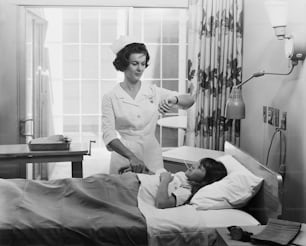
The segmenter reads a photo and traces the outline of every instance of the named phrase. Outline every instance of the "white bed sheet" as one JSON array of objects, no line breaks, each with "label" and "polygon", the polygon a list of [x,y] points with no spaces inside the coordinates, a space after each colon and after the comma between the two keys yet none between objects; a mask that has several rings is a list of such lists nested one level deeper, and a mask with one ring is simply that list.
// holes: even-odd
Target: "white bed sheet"
[{"label": "white bed sheet", "polygon": [[154,200],[159,182],[159,178],[156,174],[151,176],[139,174],[138,176],[141,183],[138,195],[138,206],[146,220],[148,233],[149,245],[153,246],[166,245],[174,245],[178,246],[182,245],[212,245],[216,238],[216,234],[214,228],[219,227],[224,227],[232,225],[242,226],[249,225],[256,225],[260,224],[255,218],[241,210],[235,209],[209,210],[197,210],[193,205],[187,205],[166,209],[157,209],[154,205]]}]

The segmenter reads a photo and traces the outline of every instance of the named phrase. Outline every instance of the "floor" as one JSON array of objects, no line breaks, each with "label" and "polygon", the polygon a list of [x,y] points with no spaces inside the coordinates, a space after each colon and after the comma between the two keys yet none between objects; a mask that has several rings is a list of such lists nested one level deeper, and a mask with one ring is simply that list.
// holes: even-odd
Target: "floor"
[{"label": "floor", "polygon": [[[91,151],[91,156],[84,156],[83,165],[83,177],[85,177],[98,173],[108,173],[109,171],[110,153],[106,148],[92,148]],[[67,163],[62,162],[60,163],[55,163],[49,164],[48,173],[48,179],[51,180],[51,179],[70,178],[71,176],[71,167],[72,166]]]}]

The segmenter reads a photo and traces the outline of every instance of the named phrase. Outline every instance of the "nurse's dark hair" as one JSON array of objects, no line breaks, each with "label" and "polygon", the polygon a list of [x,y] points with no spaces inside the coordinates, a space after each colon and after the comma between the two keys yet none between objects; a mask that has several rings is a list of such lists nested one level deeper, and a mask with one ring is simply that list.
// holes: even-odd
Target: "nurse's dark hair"
[{"label": "nurse's dark hair", "polygon": [[206,171],[206,175],[205,176],[201,182],[192,182],[190,183],[192,187],[191,191],[191,195],[187,202],[185,203],[188,203],[191,199],[194,194],[201,188],[205,186],[213,183],[220,180],[226,176],[227,175],[227,171],[223,163],[212,158],[204,158],[200,160],[200,166],[204,167]]},{"label": "nurse's dark hair", "polygon": [[126,70],[129,65],[129,59],[131,54],[144,54],[146,57],[146,62],[145,66],[148,67],[148,63],[150,58],[149,53],[144,43],[131,43],[127,45],[116,54],[116,58],[115,59],[113,62],[113,64],[116,70],[123,72]]}]

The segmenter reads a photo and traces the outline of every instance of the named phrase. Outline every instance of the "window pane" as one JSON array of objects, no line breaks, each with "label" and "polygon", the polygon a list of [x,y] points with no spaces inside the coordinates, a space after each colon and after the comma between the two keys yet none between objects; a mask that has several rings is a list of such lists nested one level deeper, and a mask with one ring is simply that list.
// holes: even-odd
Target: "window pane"
[{"label": "window pane", "polygon": [[115,86],[117,82],[117,81],[104,80],[102,81],[101,82],[101,94],[102,96],[106,93],[113,89]]},{"label": "window pane", "polygon": [[63,119],[63,123],[64,127],[63,129],[65,133],[78,132],[79,132],[79,125],[80,127],[79,121],[79,117],[75,116],[64,116]]},{"label": "window pane", "polygon": [[78,46],[74,45],[64,45],[63,48],[63,77],[66,78],[78,78],[79,74],[79,51]]},{"label": "window pane", "polygon": [[143,21],[143,13],[142,15],[143,9],[139,8],[133,10],[133,36],[139,40],[141,40],[142,35],[144,27],[143,26],[142,19]]},{"label": "window pane", "polygon": [[163,21],[163,36],[163,43],[178,43],[179,41],[179,22],[180,14],[179,10],[172,10],[168,9],[170,10],[164,10]]},{"label": "window pane", "polygon": [[64,81],[63,82],[63,113],[66,114],[73,114],[80,113],[79,110],[79,104],[80,100],[79,93],[79,86],[78,81],[72,80],[74,81],[66,80]]},{"label": "window pane", "polygon": [[71,142],[74,144],[75,143],[80,143],[81,141],[80,142],[82,135],[80,132],[64,132],[64,135],[68,137],[70,140],[71,138]]},{"label": "window pane", "polygon": [[106,43],[111,43],[117,38],[118,28],[118,19],[117,17],[119,13],[119,11],[124,14],[121,15],[126,15],[127,17],[127,10],[123,10],[122,8],[118,9],[114,8],[109,8],[111,9],[102,9],[101,12],[101,42]]},{"label": "window pane", "polygon": [[163,88],[175,91],[178,91],[179,87],[178,84],[178,80],[163,80],[162,82],[162,86]]},{"label": "window pane", "polygon": [[89,80],[91,81],[84,80],[86,81],[82,81],[82,113],[87,114],[98,114],[99,112],[99,93],[98,80]]},{"label": "window pane", "polygon": [[62,71],[61,62],[59,62],[62,58],[60,46],[62,45],[55,43],[54,44],[50,44],[48,45],[49,59],[50,63],[49,61],[50,70],[52,73],[52,80],[54,79],[58,79],[62,77]]},{"label": "window pane", "polygon": [[96,45],[83,45],[82,48],[82,78],[90,78],[97,79],[98,77],[98,46]]},{"label": "window pane", "polygon": [[161,67],[160,58],[160,46],[158,45],[147,45],[147,48],[150,56],[149,65],[146,69],[143,76],[145,77],[143,78],[160,78],[160,65]]},{"label": "window pane", "polygon": [[99,137],[99,117],[95,116],[86,116],[82,117],[82,143],[89,143],[90,140],[94,140],[98,142],[95,143],[98,144],[101,142],[99,140],[103,138],[101,137]]},{"label": "window pane", "polygon": [[[59,43],[63,41],[63,34],[70,36],[62,29],[63,27],[63,15],[64,11],[62,9],[58,8],[45,8],[44,10],[45,18],[48,22],[48,24],[46,36],[46,40],[49,42],[59,42]],[[74,35],[76,34],[69,35],[73,37],[76,36]],[[65,38],[69,40],[70,39],[66,36]]]},{"label": "window pane", "polygon": [[163,45],[163,55],[162,59],[163,65],[163,77],[166,78],[178,78],[178,46],[174,45]]},{"label": "window pane", "polygon": [[159,81],[161,80],[142,80],[143,83],[148,84],[154,84],[158,87],[160,87],[161,82]]},{"label": "window pane", "polygon": [[[84,143],[94,139],[98,145],[103,142],[101,135],[102,130],[101,121],[101,102],[103,95],[111,90],[124,77],[121,72],[116,71],[112,63],[115,57],[110,48],[111,43],[120,35],[129,31],[140,40],[144,41],[150,53],[149,67],[145,71],[142,79],[143,83],[151,83],[168,89],[178,91],[179,69],[178,59],[179,45],[186,45],[184,40],[179,39],[186,30],[180,32],[184,25],[180,26],[183,10],[166,8],[161,9],[155,8],[135,8],[109,7],[89,8],[80,7],[76,8],[50,8],[45,11],[57,11],[59,15],[46,15],[51,32],[47,33],[50,56],[50,67],[51,75],[54,80],[54,117],[57,132],[62,132],[77,142],[81,141]],[[166,133],[163,128],[163,140],[165,145],[177,146],[177,133]],[[180,68],[187,67],[180,64]],[[186,54],[179,55],[183,58]]]},{"label": "window pane", "polygon": [[161,29],[161,18],[162,10],[157,9],[154,9],[150,10],[144,10],[144,21],[143,26],[149,28],[144,28],[144,41],[147,42],[156,43],[160,43]]},{"label": "window pane", "polygon": [[112,52],[109,45],[102,45],[101,48],[101,65],[100,70],[101,76],[103,79],[108,78],[116,78],[117,76],[117,72],[112,63],[115,58],[115,56]]},{"label": "window pane", "polygon": [[99,35],[98,28],[98,17],[99,13],[98,10],[94,9],[83,9],[81,13],[81,38],[82,42],[89,43],[97,43],[98,41],[98,33]]},{"label": "window pane", "polygon": [[78,42],[79,40],[79,32],[78,13],[78,9],[72,9],[68,8],[70,9],[63,9],[63,33],[63,42]]},{"label": "window pane", "polygon": [[[63,113],[64,102],[63,91],[63,82],[62,80],[58,80],[52,79],[52,90],[53,98],[52,111],[54,115],[62,115]],[[62,127],[61,130],[62,132]],[[55,129],[57,129],[56,127]]]},{"label": "window pane", "polygon": [[98,132],[99,126],[98,128],[99,122],[99,117],[97,116],[83,116],[82,119],[82,129],[83,133],[90,137],[98,136]]}]

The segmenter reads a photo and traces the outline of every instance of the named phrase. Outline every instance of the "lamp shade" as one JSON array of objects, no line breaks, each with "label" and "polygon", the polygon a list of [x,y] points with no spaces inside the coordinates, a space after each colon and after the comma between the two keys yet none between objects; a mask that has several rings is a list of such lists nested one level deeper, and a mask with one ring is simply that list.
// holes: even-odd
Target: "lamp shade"
[{"label": "lamp shade", "polygon": [[287,16],[288,2],[285,0],[266,0],[265,3],[266,8],[272,27],[285,26],[287,25]]},{"label": "lamp shade", "polygon": [[266,0],[265,3],[266,9],[272,26],[278,39],[284,39],[285,35],[286,35],[287,17],[288,2],[285,0]]},{"label": "lamp shade", "polygon": [[245,105],[243,101],[241,88],[233,87],[230,95],[226,104],[226,118],[231,119],[244,119],[245,117]]}]

